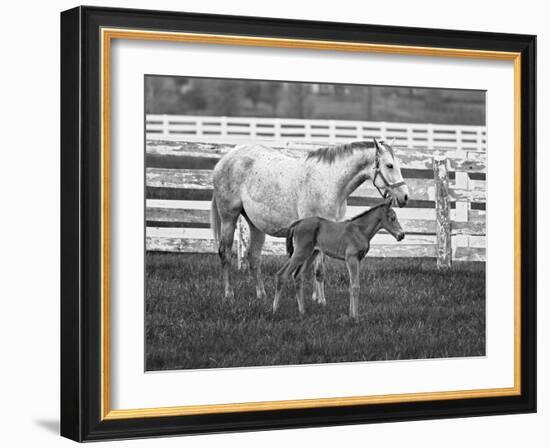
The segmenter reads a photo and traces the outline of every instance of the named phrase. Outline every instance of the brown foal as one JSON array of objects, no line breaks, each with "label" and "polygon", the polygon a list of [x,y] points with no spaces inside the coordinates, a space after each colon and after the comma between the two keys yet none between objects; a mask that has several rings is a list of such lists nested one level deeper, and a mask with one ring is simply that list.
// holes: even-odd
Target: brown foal
[{"label": "brown foal", "polygon": [[295,279],[299,278],[296,295],[300,314],[305,312],[303,290],[304,274],[318,254],[324,255],[345,261],[350,277],[350,316],[354,318],[358,317],[359,279],[359,263],[366,255],[370,247],[370,241],[380,229],[385,229],[399,241],[403,239],[405,235],[394,211],[391,206],[391,200],[386,201],[364,212],[347,221],[337,222],[317,217],[306,218],[293,223],[288,230],[286,238],[287,252],[290,258],[277,273],[276,280],[276,291],[273,306],[273,312],[277,311],[279,304],[283,282],[287,281],[291,274]]}]

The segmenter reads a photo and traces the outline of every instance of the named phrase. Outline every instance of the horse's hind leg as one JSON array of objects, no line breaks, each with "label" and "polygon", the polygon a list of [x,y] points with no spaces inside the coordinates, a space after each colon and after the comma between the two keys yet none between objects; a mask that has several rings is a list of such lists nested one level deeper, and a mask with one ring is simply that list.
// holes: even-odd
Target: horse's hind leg
[{"label": "horse's hind leg", "polygon": [[326,305],[326,301],[324,288],[325,266],[325,256],[318,251],[313,262],[314,280],[314,289],[312,295],[313,301],[318,301],[321,305]]},{"label": "horse's hind leg", "polygon": [[221,223],[219,247],[218,251],[221,260],[224,286],[224,300],[232,300],[234,296],[233,289],[231,283],[231,271],[232,249],[236,224],[240,211],[239,211],[221,213]]},{"label": "horse's hind leg", "polygon": [[250,243],[247,255],[251,273],[255,280],[256,284],[256,295],[258,299],[263,300],[266,298],[265,286],[261,274],[261,252],[265,239],[265,233],[262,232],[249,221],[248,222],[250,229]]}]

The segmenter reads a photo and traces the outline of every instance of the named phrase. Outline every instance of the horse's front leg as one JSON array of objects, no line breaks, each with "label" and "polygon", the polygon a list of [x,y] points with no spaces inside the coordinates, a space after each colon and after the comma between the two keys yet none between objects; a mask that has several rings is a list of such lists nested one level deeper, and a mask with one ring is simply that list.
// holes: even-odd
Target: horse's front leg
[{"label": "horse's front leg", "polygon": [[325,265],[325,255],[319,252],[315,256],[313,264],[314,287],[312,295],[312,301],[318,301],[321,305],[326,305],[326,301],[324,287]]},{"label": "horse's front leg", "polygon": [[346,263],[350,279],[350,307],[349,309],[350,317],[354,318],[358,318],[358,304],[360,287],[359,272],[359,267],[360,261],[356,255],[351,255],[346,257]]}]

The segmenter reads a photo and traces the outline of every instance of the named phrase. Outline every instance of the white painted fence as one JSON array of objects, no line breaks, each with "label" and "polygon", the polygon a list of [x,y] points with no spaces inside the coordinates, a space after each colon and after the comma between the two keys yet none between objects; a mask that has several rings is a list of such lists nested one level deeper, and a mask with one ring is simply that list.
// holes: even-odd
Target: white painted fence
[{"label": "white painted fence", "polygon": [[[486,231],[486,157],[484,153],[473,151],[445,151],[398,149],[396,153],[400,160],[405,179],[410,189],[409,206],[395,210],[408,237],[402,242],[397,242],[389,234],[381,232],[372,239],[369,255],[376,257],[436,257],[443,263],[454,261],[485,261]],[[233,144],[166,141],[162,140],[147,140],[146,151],[146,185],[147,189],[146,212],[146,249],[152,251],[203,253],[216,253],[217,249],[209,223],[209,214],[212,191],[212,169],[219,159],[233,148]],[[351,217],[380,202],[380,195],[368,181],[359,187],[348,200],[347,218]],[[287,154],[298,158],[317,148],[316,144],[294,143],[276,148]],[[263,252],[267,254],[284,255],[285,251],[284,238],[267,237]],[[235,250],[242,255],[246,246],[246,224],[238,226]]]},{"label": "white painted fence", "polygon": [[148,139],[159,139],[181,141],[202,141],[232,143],[238,143],[251,140],[262,141],[325,143],[329,144],[376,138],[390,141],[395,138],[394,146],[412,149],[458,150],[486,152],[486,128],[482,126],[442,125],[410,123],[398,123],[355,121],[236,117],[165,115],[146,115],[146,133]]}]

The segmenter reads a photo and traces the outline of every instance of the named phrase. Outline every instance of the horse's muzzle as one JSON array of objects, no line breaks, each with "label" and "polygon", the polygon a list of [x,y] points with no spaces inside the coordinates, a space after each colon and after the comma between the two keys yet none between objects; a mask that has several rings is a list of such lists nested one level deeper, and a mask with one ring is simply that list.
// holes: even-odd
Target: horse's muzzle
[{"label": "horse's muzzle", "polygon": [[403,185],[393,192],[392,191],[392,195],[394,199],[394,205],[396,205],[400,207],[401,208],[408,204],[409,196],[409,191],[407,186]]},{"label": "horse's muzzle", "polygon": [[405,233],[401,232],[403,233],[399,233],[396,238],[398,242],[399,241],[402,241],[405,237]]},{"label": "horse's muzzle", "polygon": [[404,195],[395,197],[395,201],[400,208],[405,207],[403,206],[407,205],[409,197],[408,194],[404,194]]}]

